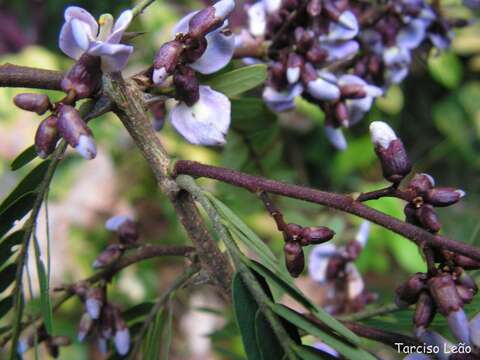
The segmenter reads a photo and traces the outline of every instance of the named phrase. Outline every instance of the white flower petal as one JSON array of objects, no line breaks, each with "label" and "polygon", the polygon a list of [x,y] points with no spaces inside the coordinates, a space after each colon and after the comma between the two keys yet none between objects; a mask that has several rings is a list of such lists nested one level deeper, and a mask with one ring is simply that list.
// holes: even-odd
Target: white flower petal
[{"label": "white flower petal", "polygon": [[84,53],[84,49],[80,48],[77,43],[73,34],[71,22],[67,22],[63,24],[60,32],[59,41],[59,48],[68,56],[73,59],[78,60],[83,53]]},{"label": "white flower petal", "polygon": [[380,146],[385,149],[390,145],[391,141],[392,141],[398,138],[392,128],[386,123],[382,121],[374,121],[370,124],[369,128],[373,145]]},{"label": "white flower petal", "polygon": [[358,33],[358,22],[355,15],[351,11],[347,10],[342,13],[339,18],[337,22],[331,22],[329,26],[329,32],[327,36],[328,40],[348,40],[354,38]]},{"label": "white flower petal", "polygon": [[90,29],[91,34],[95,37],[98,32],[98,24],[96,20],[89,12],[82,8],[75,6],[71,6],[65,9],[64,16],[65,20],[67,23],[74,19],[77,19],[87,24]]},{"label": "white flower petal", "polygon": [[341,86],[350,85],[350,84],[357,85],[363,85],[363,86],[367,85],[366,81],[361,78],[358,76],[350,74],[346,74],[341,76],[340,76],[338,80],[338,84]]},{"label": "white flower petal", "polygon": [[349,41],[329,43],[322,44],[322,47],[328,51],[327,61],[331,62],[349,58],[353,56],[357,53],[359,49],[359,45],[357,41],[353,40],[349,40]]},{"label": "white flower petal", "polygon": [[430,23],[430,21],[419,19],[414,19],[401,29],[398,34],[396,38],[397,46],[409,49],[413,49],[417,48],[420,44],[426,37],[426,30]]},{"label": "white flower petal", "polygon": [[96,145],[94,140],[93,137],[84,135],[80,135],[77,146],[75,148],[78,153],[86,160],[90,160],[95,158],[97,153]]},{"label": "white flower petal", "polygon": [[91,30],[87,23],[74,18],[71,22],[71,28],[73,36],[77,44],[81,49],[86,50],[88,49],[93,39],[93,34],[92,36]]},{"label": "white flower petal", "polygon": [[112,32],[107,38],[107,42],[116,44],[120,42],[125,31],[128,27],[133,18],[133,14],[131,10],[126,10],[124,11],[123,11],[115,22]]},{"label": "white flower petal", "polygon": [[154,84],[159,85],[161,85],[165,80],[168,76],[167,72],[165,67],[163,67],[159,69],[154,69],[152,76],[152,80]]},{"label": "white flower petal", "polygon": [[315,342],[313,345],[313,347],[319,350],[331,355],[335,357],[339,357],[339,355],[337,351],[330,346],[322,342]]},{"label": "white flower petal", "polygon": [[336,128],[332,126],[326,124],[324,128],[326,136],[330,143],[338,150],[342,151],[346,149],[347,147],[347,143],[342,131],[340,128]]},{"label": "white flower petal", "polygon": [[276,11],[280,8],[282,0],[262,0],[263,3],[265,8],[268,13],[272,13]]},{"label": "white flower petal", "polygon": [[340,95],[340,90],[336,85],[329,81],[325,80],[321,77],[319,77],[315,80],[311,81],[307,84],[307,90],[311,95],[317,99],[327,101],[334,101],[339,99]]},{"label": "white flower petal", "polygon": [[348,298],[352,300],[359,296],[363,292],[365,287],[363,279],[357,268],[353,263],[349,262],[346,266],[345,271],[347,279],[347,290]]},{"label": "white flower petal", "polygon": [[117,331],[116,332],[114,336],[114,342],[117,352],[121,355],[125,355],[129,352],[130,346],[130,334],[128,328],[124,328],[124,329]]},{"label": "white flower petal", "polygon": [[258,36],[259,37],[264,35],[266,30],[267,20],[267,16],[264,4],[260,1],[250,6],[247,11],[249,28],[250,33],[254,36]]},{"label": "white flower petal", "polygon": [[99,42],[90,48],[88,52],[89,54],[102,57],[102,71],[109,73],[112,72],[116,72],[120,71],[127,65],[128,59],[134,50],[132,46],[123,44],[115,44],[104,42]]},{"label": "white flower petal", "polygon": [[222,18],[220,19],[225,19],[233,10],[235,6],[235,1],[233,0],[221,0],[214,4],[213,5],[213,6],[215,10],[215,17]]},{"label": "white flower petal", "polygon": [[295,83],[299,80],[301,71],[300,67],[290,67],[292,68],[287,68],[287,72],[286,73],[287,79],[290,84],[294,84]]},{"label": "white flower petal", "polygon": [[314,246],[310,253],[308,266],[309,276],[315,281],[319,282],[320,284],[325,283],[326,279],[326,272],[328,264],[329,258],[337,253],[337,249],[334,244],[328,243],[318,245]]},{"label": "white flower petal", "polygon": [[359,122],[371,108],[373,102],[373,98],[369,96],[359,99],[347,99],[345,102],[348,110],[349,122],[349,127]]},{"label": "white flower petal", "polygon": [[365,247],[367,243],[370,231],[371,225],[372,224],[368,221],[363,221],[356,235],[355,240],[363,247]]},{"label": "white flower petal", "polygon": [[235,47],[235,39],[233,34],[227,35],[221,32],[221,29],[217,29],[206,36],[207,44],[205,51],[200,58],[189,66],[195,70],[203,74],[211,74],[221,69],[227,65],[232,58]]},{"label": "white flower petal", "polygon": [[452,311],[447,317],[448,324],[450,329],[456,338],[461,342],[465,344],[470,344],[469,324],[464,310],[461,308],[456,311]]},{"label": "white flower petal", "polygon": [[85,306],[88,313],[92,319],[98,319],[100,315],[102,304],[102,302],[94,298],[87,298],[85,302]]},{"label": "white flower petal", "polygon": [[225,136],[230,125],[230,113],[231,107],[230,102],[226,96],[218,92],[213,90],[208,86],[199,86],[200,98],[192,107],[188,107],[185,103],[179,103],[171,110],[170,115],[171,122],[175,129],[188,141],[193,144],[200,145],[223,145],[225,142]]}]

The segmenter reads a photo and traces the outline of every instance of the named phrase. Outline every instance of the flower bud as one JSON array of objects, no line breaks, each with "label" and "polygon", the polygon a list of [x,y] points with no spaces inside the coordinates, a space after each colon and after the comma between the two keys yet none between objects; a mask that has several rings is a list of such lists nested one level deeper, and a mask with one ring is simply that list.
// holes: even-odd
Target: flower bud
[{"label": "flower bud", "polygon": [[174,40],[163,44],[158,51],[155,57],[153,67],[154,65],[154,69],[152,75],[152,79],[153,83],[157,85],[161,85],[169,75],[173,73],[178,63],[181,54],[183,50],[183,46],[181,42],[176,40]]},{"label": "flower bud", "polygon": [[320,0],[309,0],[308,4],[307,5],[307,12],[309,16],[314,17],[319,16],[322,10],[322,1]]},{"label": "flower bud", "polygon": [[332,255],[328,261],[328,262],[326,270],[326,277],[325,275],[326,280],[332,280],[336,279],[340,277],[344,277],[345,273],[345,269],[347,262],[347,258],[346,260],[343,256],[337,255]]},{"label": "flower bud", "polygon": [[325,242],[331,240],[335,234],[335,232],[327,227],[319,226],[321,227],[309,227],[303,228],[301,233],[302,245],[320,244]]},{"label": "flower bud", "polygon": [[345,85],[340,86],[341,95],[343,98],[354,99],[360,99],[366,97],[367,95],[363,85],[350,83]]},{"label": "flower bud", "polygon": [[15,105],[20,108],[27,111],[35,112],[39,115],[41,115],[51,108],[51,104],[49,99],[47,95],[43,94],[23,93],[15,96],[13,100]]},{"label": "flower bud", "polygon": [[454,204],[460,200],[461,198],[465,196],[465,192],[463,190],[452,188],[445,187],[441,188],[436,187],[427,191],[424,197],[425,201],[435,206],[439,207],[443,207],[448,206]]},{"label": "flower bud", "polygon": [[474,279],[463,269],[459,267],[455,269],[456,275],[456,283],[457,283],[467,288],[472,290],[474,294],[478,291],[478,288]]},{"label": "flower bud", "polygon": [[100,321],[100,326],[99,324],[101,336],[106,339],[110,339],[114,335],[116,318],[117,314],[116,314],[118,310],[113,306],[109,303],[106,303],[104,307]]},{"label": "flower bud", "polygon": [[294,223],[291,223],[287,224],[287,236],[286,240],[290,240],[296,241],[301,237],[303,228],[299,225]]},{"label": "flower bud", "polygon": [[463,255],[457,254],[456,253],[453,260],[456,265],[461,267],[465,269],[466,270],[476,270],[480,269],[480,262],[478,261]]},{"label": "flower bud", "polygon": [[420,227],[420,223],[417,214],[417,208],[411,203],[407,203],[404,208],[405,220],[407,223],[412,224]]},{"label": "flower bud", "polygon": [[81,156],[88,160],[93,159],[96,155],[96,146],[91,131],[81,117],[79,112],[72,106],[61,104],[58,118],[57,127],[58,131],[68,144],[73,147],[79,152]]},{"label": "flower bud", "polygon": [[100,86],[102,76],[101,67],[101,58],[84,53],[72,67],[62,80],[61,85],[62,90],[67,93],[71,91],[75,91],[75,99],[80,99],[90,97]]},{"label": "flower bud", "polygon": [[198,80],[195,74],[194,70],[189,67],[185,66],[181,66],[176,69],[173,79],[176,91],[175,96],[177,100],[185,102],[186,106],[191,106],[196,103],[199,99],[199,85]]},{"label": "flower bud", "polygon": [[292,277],[298,277],[302,272],[304,268],[304,254],[301,245],[297,242],[286,242],[284,248],[285,257],[285,261],[287,269]]},{"label": "flower bud", "polygon": [[338,102],[335,106],[335,114],[336,118],[340,124],[344,127],[348,127],[349,125],[349,113],[347,105],[343,102]]},{"label": "flower bud", "polygon": [[442,315],[447,316],[451,313],[457,311],[462,308],[463,304],[461,299],[456,289],[456,287],[451,275],[446,273],[435,276],[428,280],[427,284],[431,295],[436,303],[438,310]]},{"label": "flower bud", "polygon": [[447,319],[450,329],[455,336],[459,341],[469,345],[470,340],[469,327],[468,320],[464,311],[462,307],[460,309],[451,312],[447,315]]},{"label": "flower bud", "polygon": [[418,195],[422,195],[424,194],[435,186],[435,183],[433,177],[429,175],[424,173],[419,173],[421,174],[416,174],[410,181],[407,187],[415,191]]},{"label": "flower bud", "polygon": [[130,346],[130,335],[129,330],[124,320],[120,316],[117,311],[115,318],[115,330],[114,341],[115,347],[117,351],[120,355],[125,355],[129,352]]},{"label": "flower bud", "polygon": [[150,110],[153,116],[152,124],[155,130],[158,131],[162,130],[165,124],[166,110],[165,102],[161,101],[155,103],[150,106]]},{"label": "flower bud", "polygon": [[434,209],[431,205],[427,204],[423,204],[420,208],[417,209],[417,216],[423,228],[436,234],[441,228],[441,224],[438,218]]},{"label": "flower bud", "polygon": [[287,64],[287,70],[286,74],[288,82],[291,84],[295,83],[299,81],[302,67],[304,62],[303,57],[293,52],[291,52],[288,57]]},{"label": "flower bud", "polygon": [[60,137],[58,132],[57,127],[58,118],[54,115],[50,115],[40,123],[37,129],[35,136],[35,146],[36,152],[39,157],[43,159],[47,158],[55,149],[57,143]]},{"label": "flower bud", "polygon": [[82,316],[79,323],[78,332],[77,338],[79,342],[82,342],[86,337],[90,331],[93,325],[93,320],[91,316],[90,316],[88,312],[87,312],[82,315]]},{"label": "flower bud", "polygon": [[375,121],[370,124],[370,130],[372,141],[375,146],[375,151],[380,161],[384,177],[389,181],[396,183],[400,182],[411,170],[411,165],[404,147],[400,139],[398,139],[392,129],[385,122]]},{"label": "flower bud", "polygon": [[327,50],[323,48],[318,44],[314,44],[306,53],[306,59],[312,63],[316,65],[322,65],[328,57],[329,54]]},{"label": "flower bud", "polygon": [[138,231],[137,223],[130,217],[126,215],[118,215],[108,219],[105,224],[105,226],[108,230],[117,232],[121,243],[133,243],[137,241],[139,236]]},{"label": "flower bud", "polygon": [[222,25],[225,19],[233,10],[235,6],[234,0],[221,0],[213,5],[203,9],[199,11],[190,19],[189,24],[189,33],[190,37],[195,38],[202,37],[214,30]]},{"label": "flower bud", "polygon": [[402,284],[395,290],[396,294],[395,301],[399,307],[405,307],[412,304],[416,303],[418,299],[420,294],[425,288],[426,275],[422,273],[416,273],[410,277],[407,281]]},{"label": "flower bud", "polygon": [[[297,47],[297,49],[301,52],[305,52],[309,50],[312,45],[315,38],[315,35],[313,31],[309,30],[305,30],[305,29],[301,27],[297,27],[294,31],[294,36]],[[325,54],[325,59],[327,55],[328,54]]]},{"label": "flower bud", "polygon": [[123,253],[123,247],[119,244],[110,244],[98,255],[92,265],[93,268],[97,269],[106,267],[110,265],[119,259]]},{"label": "flower bud", "polygon": [[85,307],[87,312],[92,319],[99,319],[104,300],[104,289],[97,287],[90,287],[87,292],[85,302]]},{"label": "flower bud", "polygon": [[188,63],[192,63],[199,59],[202,56],[206,49],[208,45],[208,43],[205,37],[202,37],[197,39],[198,38],[189,39],[187,40],[186,45],[187,49],[183,52],[183,57],[184,61]]},{"label": "flower bud", "polygon": [[431,297],[426,291],[422,291],[417,302],[414,317],[414,322],[416,329],[421,328],[425,329],[429,326],[433,319],[435,315],[435,306]]}]

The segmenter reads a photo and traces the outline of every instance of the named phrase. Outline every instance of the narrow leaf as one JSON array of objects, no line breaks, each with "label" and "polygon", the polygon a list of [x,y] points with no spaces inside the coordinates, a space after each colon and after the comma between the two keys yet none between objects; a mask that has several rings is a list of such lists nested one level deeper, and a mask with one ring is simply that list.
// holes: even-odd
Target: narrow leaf
[{"label": "narrow leaf", "polygon": [[235,316],[240,332],[246,354],[249,360],[260,360],[262,359],[255,335],[255,315],[258,309],[258,305],[241,278],[240,274],[236,273],[232,282],[232,297]]},{"label": "narrow leaf", "polygon": [[333,335],[328,333],[317,325],[300,314],[280,304],[272,304],[271,309],[278,315],[284,318],[309,334],[320,338],[322,341],[336,350],[346,358],[353,360],[373,360],[376,358],[367,352],[350,344],[341,341],[340,339]]},{"label": "narrow leaf", "polygon": [[51,162],[47,160],[42,162],[23,178],[15,188],[0,205],[0,212],[4,210],[8,207],[17,199],[23,195],[29,192],[35,191],[43,179],[46,172],[50,163]]},{"label": "narrow leaf", "polygon": [[13,305],[13,296],[8,296],[0,301],[0,319],[4,316],[9,312]]},{"label": "narrow leaf", "polygon": [[4,235],[14,226],[14,222],[21,219],[32,209],[36,196],[36,192],[31,192],[24,195],[17,199],[7,208],[0,213],[0,238]]},{"label": "narrow leaf", "polygon": [[[162,331],[165,324],[164,318],[165,314],[164,314],[163,307],[157,314],[154,321],[150,325],[144,341],[144,347],[143,354],[145,359],[160,359],[161,342],[162,336]],[[138,339],[137,341],[142,341],[142,339]]]},{"label": "narrow leaf", "polygon": [[31,146],[27,148],[18,155],[12,162],[10,166],[12,171],[15,171],[21,168],[29,163],[37,157],[37,155],[34,144],[33,146],[32,144]]},{"label": "narrow leaf", "polygon": [[339,358],[335,356],[334,356],[310,346],[302,345],[303,346],[298,346],[294,348],[295,352],[299,355],[301,359],[306,360],[336,360]]},{"label": "narrow leaf", "polygon": [[207,80],[206,84],[210,86],[214,89],[224,94],[228,97],[231,97],[242,93],[248,90],[252,89],[261,84],[266,80],[267,72],[267,67],[263,64],[257,64],[255,65],[247,66],[225,73],[218,75],[211,79]]},{"label": "narrow leaf", "polygon": [[122,318],[128,323],[143,317],[147,316],[151,310],[153,308],[154,304],[153,302],[145,302],[136,305],[122,312]]},{"label": "narrow leaf", "polygon": [[37,237],[34,234],[33,238],[35,259],[37,273],[39,280],[40,295],[41,311],[44,323],[47,333],[51,335],[53,330],[53,313],[52,309],[50,296],[49,291],[49,285],[47,276],[44,264],[41,258],[41,253],[40,248]]},{"label": "narrow leaf", "polygon": [[7,289],[15,280],[16,275],[17,265],[15,264],[10,264],[0,271],[0,293]]},{"label": "narrow leaf", "polygon": [[281,345],[278,340],[269,323],[266,319],[261,311],[257,310],[255,317],[255,334],[257,341],[258,346],[261,356],[262,360],[278,359],[282,359],[285,354]]},{"label": "narrow leaf", "polygon": [[25,233],[23,230],[19,230],[11,234],[0,242],[0,267],[2,267],[7,260],[13,255],[12,248],[17,245],[21,245],[24,235],[25,237]]},{"label": "narrow leaf", "polygon": [[170,295],[170,297],[167,304],[166,305],[166,319],[164,332],[162,334],[162,338],[164,339],[162,353],[162,359],[164,360],[168,360],[170,351],[172,336],[173,309],[172,300],[173,295]]}]

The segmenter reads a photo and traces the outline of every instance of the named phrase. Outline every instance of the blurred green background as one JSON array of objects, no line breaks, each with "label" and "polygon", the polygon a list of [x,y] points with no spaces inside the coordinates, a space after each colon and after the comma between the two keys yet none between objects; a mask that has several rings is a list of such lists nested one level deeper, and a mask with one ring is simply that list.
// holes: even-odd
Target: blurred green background
[{"label": "blurred green background", "polygon": [[[350,193],[371,190],[385,185],[369,139],[368,124],[374,120],[387,120],[403,140],[417,172],[427,172],[434,177],[438,185],[463,188],[468,196],[458,205],[439,211],[444,233],[456,239],[480,246],[480,183],[480,25],[457,31],[452,50],[441,55],[417,53],[411,74],[402,86],[393,86],[361,123],[347,132],[349,148],[341,153],[332,149],[323,135],[321,111],[299,100],[297,113],[277,117],[265,108],[257,90],[232,101],[233,124],[224,150],[202,148],[189,145],[167,124],[159,135],[169,152],[175,157],[220,165],[285,181],[343,193]],[[100,150],[97,159],[87,163],[71,151],[57,172],[50,193],[50,223],[52,234],[52,286],[80,279],[92,273],[91,262],[113,237],[102,227],[106,218],[119,213],[133,213],[140,222],[142,241],[158,244],[184,244],[188,242],[176,220],[172,208],[158,191],[150,171],[115,117],[107,115],[93,121],[91,125]],[[62,0],[0,1],[0,63],[8,62],[51,69],[67,70],[72,62],[57,49],[57,38],[63,19],[63,8],[74,3]],[[210,287],[199,286],[179,294],[174,307],[176,336],[173,341],[172,359],[243,358],[241,342],[229,309],[224,309]],[[394,287],[410,273],[424,270],[425,266],[416,248],[410,242],[374,225],[369,242],[358,263],[369,289],[380,294],[379,304],[392,301]],[[10,172],[9,164],[23,149],[31,145],[39,118],[14,107],[11,99],[22,89],[0,89],[0,197],[4,197],[29,169]],[[155,298],[181,270],[182,260],[162,259],[142,263],[124,270],[109,287],[109,296],[124,309]],[[126,72],[131,73],[148,66],[160,44],[167,40],[174,22],[189,9],[199,8],[202,3],[186,1],[157,1],[131,26],[134,30],[147,32],[133,41],[136,51]],[[228,205],[280,255],[283,246],[281,236],[259,202],[249,192],[202,179],[202,184]],[[278,202],[288,221],[306,225],[325,225],[337,231],[336,241],[340,243],[351,239],[360,223],[359,219],[298,201],[278,198]],[[74,337],[81,312],[79,300],[72,300],[65,305],[55,318],[55,332]],[[108,11],[114,15],[131,6],[131,1],[75,1],[75,5],[84,7],[96,16]],[[76,344],[61,351],[61,359],[91,359],[99,356],[91,346]],[[402,202],[383,198],[370,205],[402,219]],[[449,15],[474,16],[454,1],[443,1]],[[227,315],[226,320],[201,308],[214,308]],[[404,314],[405,319],[397,329],[410,330],[409,316]],[[380,347],[379,354],[394,359],[394,355]],[[298,285],[306,289],[306,273]],[[53,99],[60,99],[61,93],[49,92]]]}]

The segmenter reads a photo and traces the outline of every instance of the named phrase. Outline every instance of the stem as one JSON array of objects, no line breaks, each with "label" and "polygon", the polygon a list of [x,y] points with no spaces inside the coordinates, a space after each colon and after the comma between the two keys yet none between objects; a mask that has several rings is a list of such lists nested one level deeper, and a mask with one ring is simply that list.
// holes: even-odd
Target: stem
[{"label": "stem", "polygon": [[133,17],[135,17],[143,13],[143,11],[155,1],[156,0],[143,0],[139,2],[132,10]]},{"label": "stem", "polygon": [[151,168],[160,187],[174,206],[178,217],[197,250],[201,264],[215,284],[219,286],[221,290],[220,294],[226,301],[230,301],[231,268],[225,256],[220,250],[207,229],[190,195],[180,190],[174,180],[170,178],[169,173],[170,159],[155,132],[147,115],[147,107],[143,99],[143,94],[134,83],[124,81],[120,74],[114,74],[104,77],[104,90],[110,98],[117,106],[116,113],[122,122]]},{"label": "stem", "polygon": [[381,189],[365,193],[361,193],[356,200],[360,202],[363,202],[371,200],[375,200],[379,199],[383,197],[395,197],[404,200],[408,202],[412,201],[413,195],[407,191],[399,189],[396,185],[391,185],[391,186]]},{"label": "stem", "polygon": [[359,321],[367,319],[373,317],[377,316],[391,313],[396,312],[402,310],[396,304],[392,303],[393,304],[388,304],[383,306],[377,307],[372,307],[356,313],[340,316],[337,318],[341,321]]},{"label": "stem", "polygon": [[61,90],[61,81],[64,75],[63,73],[58,71],[41,69],[23,66],[19,66],[8,63],[0,65],[0,87],[19,87],[43,89],[56,90]]},{"label": "stem", "polygon": [[288,235],[288,228],[282,213],[272,201],[269,196],[266,192],[260,192],[259,196],[268,212],[274,219],[277,226],[277,229],[282,232],[286,235]]},{"label": "stem", "polygon": [[354,200],[351,196],[327,192],[250,175],[237,171],[224,168],[206,165],[191,161],[180,160],[175,163],[174,170],[175,175],[185,174],[195,177],[206,177],[244,188],[255,193],[263,191],[319,204],[361,217],[386,228],[414,242],[418,245],[423,243],[427,245],[448,250],[480,261],[480,249],[461,242],[455,241],[437,234],[432,234],[416,226],[406,223]]},{"label": "stem", "polygon": [[191,266],[184,271],[180,276],[176,278],[172,284],[158,299],[145,320],[142,325],[142,327],[138,333],[136,342],[134,347],[129,356],[129,359],[136,359],[140,352],[143,343],[144,337],[150,325],[155,319],[157,314],[167,301],[171,294],[182,287],[200,270],[198,266]]},{"label": "stem", "polygon": [[223,241],[228,250],[236,269],[240,275],[269,323],[283,348],[288,359],[295,359],[297,358],[293,350],[293,342],[277,317],[273,312],[269,306],[273,304],[270,299],[256,280],[255,277],[248,267],[241,261],[243,255],[235,242],[223,224],[221,219],[217,212],[208,199],[204,195],[202,190],[190,176],[179,176],[176,183],[182,188],[188,191],[201,205],[207,213],[211,221],[216,232]]}]

